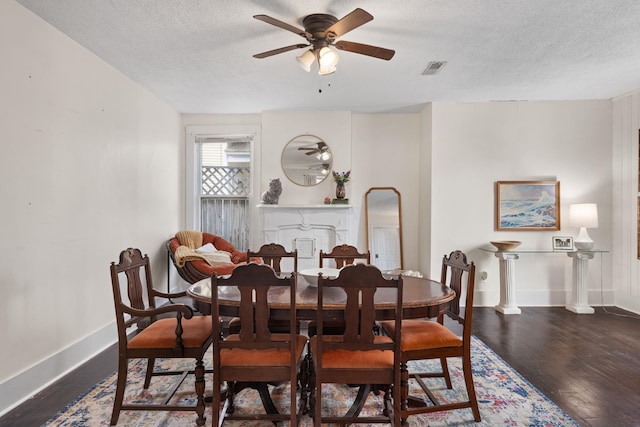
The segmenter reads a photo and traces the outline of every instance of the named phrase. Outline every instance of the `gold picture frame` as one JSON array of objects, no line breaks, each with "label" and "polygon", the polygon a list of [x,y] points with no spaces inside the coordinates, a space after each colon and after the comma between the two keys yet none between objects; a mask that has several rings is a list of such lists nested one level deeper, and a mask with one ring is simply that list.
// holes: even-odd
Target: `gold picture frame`
[{"label": "gold picture frame", "polygon": [[496,186],[496,230],[501,231],[560,231],[560,181],[497,181]]}]

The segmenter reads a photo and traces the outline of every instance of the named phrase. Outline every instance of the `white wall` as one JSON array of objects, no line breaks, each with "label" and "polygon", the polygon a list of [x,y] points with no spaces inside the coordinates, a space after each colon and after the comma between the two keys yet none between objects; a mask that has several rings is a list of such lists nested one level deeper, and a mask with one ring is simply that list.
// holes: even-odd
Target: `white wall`
[{"label": "white wall", "polygon": [[613,106],[613,169],[614,173],[613,198],[613,234],[612,241],[614,250],[617,255],[614,259],[612,266],[612,277],[615,288],[615,305],[636,312],[640,312],[640,273],[637,249],[638,210],[639,197],[638,180],[638,168],[639,156],[638,147],[640,123],[640,93],[636,92],[616,99]]},{"label": "white wall", "polygon": [[166,289],[166,253],[162,242],[178,228],[183,207],[180,202],[183,165],[180,161],[180,116],[176,111],[13,1],[0,1],[0,51],[3,57],[0,72],[0,199],[2,203],[0,218],[0,284],[1,288],[0,313],[2,351],[0,357],[0,413],[37,389],[115,341],[114,311],[109,272],[110,261],[117,261],[120,251],[130,246],[138,247],[151,257],[157,288]]},{"label": "white wall", "polygon": [[[430,166],[433,172],[431,191],[431,276],[438,274],[442,255],[456,249],[466,251],[476,263],[478,272],[487,271],[487,281],[477,281],[476,305],[495,305],[498,301],[499,280],[498,261],[493,255],[478,249],[492,240],[521,240],[523,248],[551,248],[552,235],[576,236],[577,230],[569,226],[567,211],[570,203],[597,202],[599,208],[600,228],[588,231],[599,248],[611,249],[611,191],[612,185],[611,122],[611,101],[582,101],[574,102],[435,103],[432,107],[432,157]],[[495,182],[507,180],[556,180],[560,181],[561,207],[561,231],[533,232],[495,231]],[[570,289],[570,259],[564,254],[547,255],[521,255],[516,267],[516,302],[521,305],[564,305]],[[589,294],[591,303],[600,303],[600,279],[609,299],[613,288],[610,271],[612,254],[602,256],[602,276],[598,257],[590,263]]]},{"label": "white wall", "polygon": [[366,248],[366,232],[364,216],[364,195],[370,187],[394,187],[400,192],[401,201],[403,236],[403,264],[405,269],[419,270],[418,246],[419,248],[418,223],[420,217],[418,191],[421,183],[417,172],[420,168],[419,157],[420,142],[419,138],[420,126],[420,116],[416,114],[391,114],[369,115],[353,114],[352,119],[352,145],[353,175],[350,198],[354,207],[354,216],[357,226],[358,234],[357,243],[359,248]]},{"label": "white wall", "polygon": [[[426,274],[431,271],[431,215],[426,213],[431,212],[432,204],[431,182],[432,178],[432,127],[433,105],[429,104],[423,110],[420,115],[419,143],[420,147],[418,158],[419,158],[419,169],[417,175],[419,182],[418,194],[417,197],[419,205],[418,210],[419,213],[417,234],[419,239],[419,243],[417,247],[417,251],[419,259],[418,270]],[[439,259],[437,265],[442,265]]]}]

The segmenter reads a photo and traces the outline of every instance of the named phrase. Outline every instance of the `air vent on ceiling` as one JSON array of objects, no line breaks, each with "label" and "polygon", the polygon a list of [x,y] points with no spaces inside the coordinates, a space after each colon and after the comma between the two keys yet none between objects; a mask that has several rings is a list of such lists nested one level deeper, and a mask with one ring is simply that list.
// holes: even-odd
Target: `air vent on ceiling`
[{"label": "air vent on ceiling", "polygon": [[446,65],[447,61],[431,61],[422,73],[422,75],[433,75],[437,73]]}]

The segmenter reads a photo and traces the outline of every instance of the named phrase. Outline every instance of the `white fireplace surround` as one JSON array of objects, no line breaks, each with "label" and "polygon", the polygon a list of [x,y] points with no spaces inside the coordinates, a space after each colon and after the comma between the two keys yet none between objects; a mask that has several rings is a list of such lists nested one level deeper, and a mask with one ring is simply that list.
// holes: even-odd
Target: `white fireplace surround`
[{"label": "white fireplace surround", "polygon": [[[298,249],[298,269],[311,268],[317,267],[319,263],[319,250],[330,251],[334,246],[342,244],[353,244],[350,234],[350,227],[351,207],[347,205],[270,205],[262,204],[258,206],[262,221],[262,244],[275,242],[281,244],[289,251]],[[283,265],[283,271],[288,266]]]}]

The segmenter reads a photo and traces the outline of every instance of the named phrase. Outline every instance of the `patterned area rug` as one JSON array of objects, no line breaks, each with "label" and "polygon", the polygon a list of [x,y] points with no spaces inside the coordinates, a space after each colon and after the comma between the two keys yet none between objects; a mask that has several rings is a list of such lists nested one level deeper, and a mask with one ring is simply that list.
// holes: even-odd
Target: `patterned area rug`
[{"label": "patterned area rug", "polygon": [[[475,336],[472,342],[472,364],[482,423],[475,423],[470,409],[442,412],[409,417],[409,425],[414,426],[466,426],[471,425],[502,426],[580,426],[576,422],[534,387]],[[113,374],[89,390],[47,422],[44,426],[109,426],[117,376]],[[154,426],[171,427],[195,425],[195,414],[190,412],[158,412],[122,411],[117,425],[132,427]],[[138,401],[161,398],[171,384],[171,379],[159,377],[154,379],[148,391],[142,389],[146,361],[138,360],[130,362],[129,386],[124,401]],[[323,413],[343,413],[350,405],[356,393],[356,389],[345,386],[323,386]],[[449,364],[452,377],[453,389],[447,390],[442,379],[426,379],[429,385],[443,401],[466,397],[461,367],[459,360],[451,359]],[[255,390],[245,389],[237,397],[237,409],[262,407],[259,397]],[[272,395],[276,406],[288,411],[288,384],[272,388]],[[382,407],[382,397],[370,393],[363,413],[374,414]],[[186,382],[177,395],[177,400],[190,401],[194,398],[192,383]],[[419,361],[409,368],[424,371],[439,369],[439,362]],[[158,362],[165,369],[175,369],[178,365],[190,367],[191,362],[166,360]],[[274,426],[269,422],[226,422],[230,426]],[[299,425],[311,426],[313,421],[305,415]],[[206,409],[207,425],[210,425],[211,406]],[[209,376],[207,382],[209,391],[212,383]]]}]

